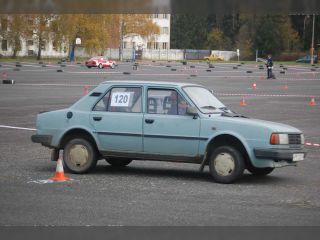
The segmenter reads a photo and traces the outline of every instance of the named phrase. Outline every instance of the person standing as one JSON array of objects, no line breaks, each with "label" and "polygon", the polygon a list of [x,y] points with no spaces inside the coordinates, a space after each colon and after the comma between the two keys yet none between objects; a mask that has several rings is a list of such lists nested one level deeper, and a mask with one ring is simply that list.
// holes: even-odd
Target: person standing
[{"label": "person standing", "polygon": [[268,55],[266,66],[267,66],[267,79],[269,79],[273,78],[272,70],[273,68],[273,62],[271,56],[272,55]]}]

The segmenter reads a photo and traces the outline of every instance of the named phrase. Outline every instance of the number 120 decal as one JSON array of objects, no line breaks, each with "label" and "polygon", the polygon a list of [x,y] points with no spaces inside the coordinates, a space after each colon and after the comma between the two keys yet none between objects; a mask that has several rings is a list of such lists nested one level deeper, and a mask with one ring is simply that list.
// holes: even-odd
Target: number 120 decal
[{"label": "number 120 decal", "polygon": [[125,107],[129,107],[130,98],[131,94],[130,92],[115,92],[117,93],[113,93],[111,99],[111,106]]}]

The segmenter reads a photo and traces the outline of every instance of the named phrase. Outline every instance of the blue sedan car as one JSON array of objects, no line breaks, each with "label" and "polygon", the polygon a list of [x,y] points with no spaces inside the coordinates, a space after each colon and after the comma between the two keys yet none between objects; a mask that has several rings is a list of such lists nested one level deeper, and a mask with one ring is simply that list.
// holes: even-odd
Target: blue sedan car
[{"label": "blue sedan car", "polygon": [[304,149],[304,136],[300,130],[288,125],[243,117],[233,112],[215,97],[211,91],[200,85],[185,83],[151,82],[134,81],[106,81],[98,86],[70,107],[65,109],[37,114],[37,134],[32,136],[32,141],[53,149],[53,160],[58,159],[59,151],[63,149],[63,160],[66,170],[73,173],[87,173],[97,165],[97,160],[104,159],[110,164],[116,167],[122,167],[127,165],[133,160],[149,160],[179,162],[199,164],[200,171],[208,165],[212,176],[215,181],[221,183],[229,183],[233,182],[241,177],[245,169],[256,175],[266,175],[270,173],[276,168],[286,166],[295,166],[299,161],[304,160],[306,153]]}]

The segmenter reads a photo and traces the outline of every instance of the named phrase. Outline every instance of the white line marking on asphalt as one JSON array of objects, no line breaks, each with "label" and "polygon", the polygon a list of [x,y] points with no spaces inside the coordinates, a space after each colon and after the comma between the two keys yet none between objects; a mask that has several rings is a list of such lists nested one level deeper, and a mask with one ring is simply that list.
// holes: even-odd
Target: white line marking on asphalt
[{"label": "white line marking on asphalt", "polygon": [[26,182],[28,183],[34,183],[41,184],[54,183],[54,181],[50,179],[46,179],[48,180],[36,180]]},{"label": "white line marking on asphalt", "polygon": [[[239,96],[262,97],[303,97],[310,98],[310,95],[292,95],[286,94],[288,95],[282,94],[259,94],[241,93],[222,93],[216,92],[213,94],[223,96]],[[318,98],[319,96],[311,95]]]},{"label": "white line marking on asphalt", "polygon": [[36,131],[36,129],[32,128],[17,127],[4,125],[0,125],[0,128],[7,128],[12,129],[25,130],[32,131]]},{"label": "white line marking on asphalt", "polygon": [[72,71],[65,71],[65,73],[69,73],[82,74],[123,74],[123,72],[96,72],[98,71],[94,72],[83,72],[85,71],[81,72],[83,71],[79,72],[81,71],[76,72]]},{"label": "white line marking on asphalt", "polygon": [[92,87],[94,87],[98,85],[82,84],[40,84],[24,83],[18,83],[14,85],[30,86],[56,86],[71,87],[83,87],[84,85]]}]

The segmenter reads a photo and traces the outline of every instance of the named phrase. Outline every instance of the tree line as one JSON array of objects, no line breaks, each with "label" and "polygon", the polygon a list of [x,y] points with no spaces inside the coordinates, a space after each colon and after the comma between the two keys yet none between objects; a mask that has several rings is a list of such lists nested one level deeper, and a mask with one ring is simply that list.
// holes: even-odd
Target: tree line
[{"label": "tree line", "polygon": [[[257,49],[260,56],[264,57],[268,54],[277,55],[288,53],[298,53],[303,52],[308,53],[311,47],[312,27],[312,16],[304,15],[264,15],[244,14],[200,16],[184,14],[171,15],[171,48],[184,49],[200,49],[223,50],[231,50],[240,49],[242,59],[252,59],[255,55]],[[320,42],[320,18],[319,15],[315,17],[315,48]]]},{"label": "tree line", "polygon": [[124,36],[132,34],[138,34],[142,36],[151,38],[159,33],[160,29],[152,20],[148,14],[62,14],[58,15],[50,14],[15,14],[13,15],[0,15],[1,22],[0,37],[7,40],[13,51],[13,57],[16,57],[17,53],[22,50],[22,39],[33,39],[37,45],[37,59],[41,59],[42,48],[48,41],[52,42],[54,48],[58,50],[71,51],[75,46],[75,42],[76,38],[81,38],[81,46],[90,54],[97,54],[102,55],[107,47],[118,47]]}]

